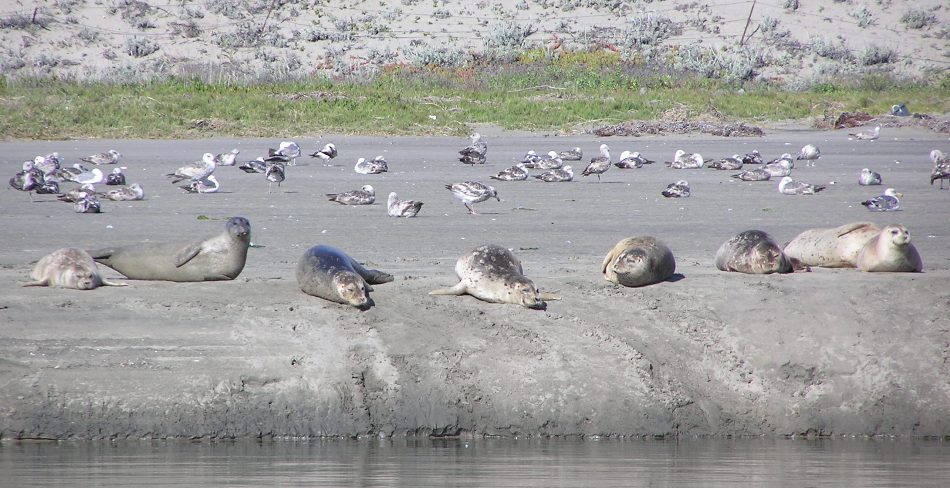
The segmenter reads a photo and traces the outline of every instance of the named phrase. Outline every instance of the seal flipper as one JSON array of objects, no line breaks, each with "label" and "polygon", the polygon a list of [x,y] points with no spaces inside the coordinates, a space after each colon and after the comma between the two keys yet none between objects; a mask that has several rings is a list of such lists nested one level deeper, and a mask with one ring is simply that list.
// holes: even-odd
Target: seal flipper
[{"label": "seal flipper", "polygon": [[201,243],[191,244],[186,247],[180,252],[176,255],[175,260],[175,266],[178,268],[186,264],[197,255],[201,250]]},{"label": "seal flipper", "polygon": [[382,284],[394,281],[393,275],[377,270],[368,269],[351,259],[351,264],[355,272],[365,280],[368,285],[373,284]]},{"label": "seal flipper", "polygon": [[112,248],[104,248],[86,252],[95,260],[98,261],[103,260],[107,260],[111,257],[115,250]]},{"label": "seal flipper", "polygon": [[430,291],[428,295],[453,295],[458,296],[467,294],[467,290],[464,282],[460,281],[458,284],[450,288],[446,288]]},{"label": "seal flipper", "polygon": [[33,281],[26,283],[25,282],[22,286],[24,287],[39,286],[48,286],[49,284],[49,280],[47,279],[45,280]]},{"label": "seal flipper", "polygon": [[100,279],[103,286],[128,286],[128,283],[115,282],[104,279]]}]

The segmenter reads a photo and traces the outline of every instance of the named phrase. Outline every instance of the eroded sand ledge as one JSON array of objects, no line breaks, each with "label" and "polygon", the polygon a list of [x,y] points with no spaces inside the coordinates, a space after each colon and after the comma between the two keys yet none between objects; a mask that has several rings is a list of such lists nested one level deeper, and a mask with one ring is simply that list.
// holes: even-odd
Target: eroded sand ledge
[{"label": "eroded sand ledge", "polygon": [[[308,161],[289,170],[283,193],[267,195],[264,177],[221,167],[217,173],[227,194],[183,195],[161,176],[206,151],[222,152],[238,146],[249,160],[279,140],[2,142],[2,169],[10,175],[32,155],[57,150],[71,160],[115,146],[124,155],[130,182],[141,182],[149,196],[146,202],[104,203],[102,215],[78,215],[48,195],[31,204],[26,195],[8,188],[0,192],[5,237],[0,242],[0,420],[1,438],[205,437],[445,434],[534,435],[950,434],[950,258],[950,227],[945,216],[950,193],[928,185],[930,148],[948,149],[946,140],[928,131],[900,129],[861,145],[840,132],[775,132],[751,140],[698,137],[613,138],[492,135],[486,167],[464,167],[452,158],[465,138],[331,138],[340,148],[339,168]],[[21,287],[34,260],[64,245],[83,247],[220,232],[224,222],[197,220],[197,215],[249,217],[255,243],[242,276],[232,282],[182,284],[147,282],[87,292]],[[798,168],[793,176],[836,185],[816,197],[781,196],[773,184],[732,182],[728,171],[667,169],[660,164],[638,170],[609,170],[601,183],[579,177],[573,184],[497,183],[502,201],[479,205],[482,216],[470,217],[441,185],[465,179],[485,179],[532,148],[538,151],[582,146],[589,160],[601,142],[663,161],[680,147],[716,158],[757,148],[769,157],[817,141],[825,155],[815,168]],[[739,231],[759,227],[784,243],[803,229],[860,220],[907,225],[924,260],[923,274],[877,274],[825,269],[785,276],[747,276],[718,272],[711,263],[717,246]],[[456,256],[486,241],[512,247],[535,282],[564,296],[543,312],[479,302],[471,297],[429,297],[425,292],[455,283],[452,269]],[[300,293],[292,270],[305,248],[318,243],[332,244],[396,276],[396,282],[374,287],[376,307],[364,313]],[[617,239],[636,234],[655,234],[673,249],[682,279],[640,289],[616,288],[598,275],[599,262]],[[418,219],[389,219],[384,204],[351,209],[326,202],[323,193],[357,188],[370,181],[383,198],[390,191],[427,202]],[[856,203],[882,189],[857,186],[860,168],[870,167],[905,194],[902,213],[872,214]],[[387,156],[392,173],[365,177],[351,171],[357,157]],[[688,178],[694,197],[678,202],[658,196],[666,183]],[[296,139],[308,151],[317,147],[317,139]]]}]

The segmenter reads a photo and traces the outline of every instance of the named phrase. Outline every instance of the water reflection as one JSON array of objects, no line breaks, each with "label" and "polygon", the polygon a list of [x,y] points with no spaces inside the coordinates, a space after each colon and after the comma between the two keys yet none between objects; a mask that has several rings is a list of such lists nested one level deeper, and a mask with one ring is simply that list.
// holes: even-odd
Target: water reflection
[{"label": "water reflection", "polygon": [[781,486],[864,487],[950,486],[950,442],[915,440],[799,440],[757,439],[601,440],[530,439],[441,440],[417,439],[288,441],[266,442],[164,442],[160,441],[0,443],[0,486],[154,486],[334,486],[400,487],[449,486],[538,487],[567,486],[629,487],[636,486],[777,487]]}]

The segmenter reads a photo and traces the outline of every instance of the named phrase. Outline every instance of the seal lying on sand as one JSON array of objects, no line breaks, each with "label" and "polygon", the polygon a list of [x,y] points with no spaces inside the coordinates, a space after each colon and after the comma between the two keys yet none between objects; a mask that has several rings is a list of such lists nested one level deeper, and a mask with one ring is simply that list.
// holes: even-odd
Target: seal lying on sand
[{"label": "seal lying on sand", "polygon": [[880,228],[871,222],[856,222],[829,229],[825,228],[819,228],[809,229],[801,233],[784,246],[784,254],[792,259],[796,259],[809,266],[814,266],[835,268],[848,267],[857,267],[856,263],[858,254],[867,242],[877,236],[880,232]]},{"label": "seal lying on sand", "polygon": [[872,272],[922,272],[922,261],[918,252],[911,242],[910,232],[903,226],[899,225],[888,225],[875,237],[868,241],[857,255],[856,264],[860,270]]},{"label": "seal lying on sand", "polygon": [[429,295],[461,295],[468,294],[481,300],[493,303],[508,303],[521,305],[533,309],[544,309],[546,305],[545,300],[555,300],[560,298],[554,294],[540,292],[531,280],[525,276],[520,262],[510,251],[503,247],[489,244],[480,246],[460,257],[457,261],[455,271],[461,281],[453,287],[431,291]]},{"label": "seal lying on sand", "polygon": [[773,238],[763,231],[755,230],[749,230],[741,233],[722,244],[716,255],[715,262],[717,268],[723,271],[732,271],[750,274],[790,273],[793,271],[792,261],[783,253],[782,249]]},{"label": "seal lying on sand", "polygon": [[63,248],[41,258],[36,264],[31,273],[31,277],[34,281],[25,284],[22,286],[45,286],[77,289],[82,290],[91,290],[101,286],[126,286],[126,284],[108,281],[100,276],[95,262],[86,251],[74,248]]},{"label": "seal lying on sand", "polygon": [[116,270],[130,279],[187,282],[231,280],[237,277],[244,268],[250,240],[250,225],[248,220],[242,217],[232,217],[227,221],[225,231],[215,236],[203,239],[172,243],[146,243],[100,249],[88,252],[98,262]]},{"label": "seal lying on sand", "polygon": [[301,258],[295,271],[298,284],[304,293],[322,298],[333,302],[351,305],[363,309],[371,307],[373,303],[368,293],[372,290],[371,284],[380,284],[393,281],[393,276],[381,271],[368,269],[339,249],[323,245],[312,246]]},{"label": "seal lying on sand", "polygon": [[672,253],[666,245],[655,238],[650,236],[639,236],[623,239],[614,246],[603,260],[602,271],[606,280],[628,287],[636,287],[648,285],[664,281],[670,278],[675,272],[675,261]]}]

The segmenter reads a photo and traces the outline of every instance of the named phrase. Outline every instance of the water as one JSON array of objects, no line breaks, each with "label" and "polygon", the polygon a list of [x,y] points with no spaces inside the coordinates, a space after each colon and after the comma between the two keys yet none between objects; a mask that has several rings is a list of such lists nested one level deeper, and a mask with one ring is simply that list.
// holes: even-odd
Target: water
[{"label": "water", "polygon": [[448,487],[549,487],[553,486],[642,487],[680,486],[699,487],[877,487],[950,487],[950,443],[941,441],[844,439],[824,440],[752,439],[620,440],[438,440],[420,439],[354,440],[325,440],[305,442],[165,442],[157,441],[0,443],[0,487],[98,486],[199,487],[217,486]]}]

